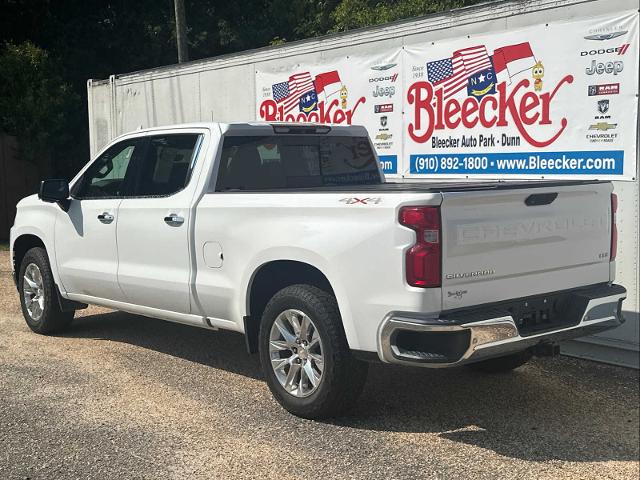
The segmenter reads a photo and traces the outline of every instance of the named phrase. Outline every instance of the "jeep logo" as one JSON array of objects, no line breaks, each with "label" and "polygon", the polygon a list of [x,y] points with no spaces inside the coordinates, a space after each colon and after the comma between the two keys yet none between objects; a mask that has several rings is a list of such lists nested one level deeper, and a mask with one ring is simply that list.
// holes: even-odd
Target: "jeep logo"
[{"label": "jeep logo", "polygon": [[594,59],[589,67],[586,68],[585,71],[587,75],[600,74],[606,73],[616,75],[623,71],[624,63],[621,61],[598,62]]},{"label": "jeep logo", "polygon": [[372,93],[374,97],[387,97],[391,98],[395,94],[396,90],[394,86],[381,87],[377,84],[376,86]]}]

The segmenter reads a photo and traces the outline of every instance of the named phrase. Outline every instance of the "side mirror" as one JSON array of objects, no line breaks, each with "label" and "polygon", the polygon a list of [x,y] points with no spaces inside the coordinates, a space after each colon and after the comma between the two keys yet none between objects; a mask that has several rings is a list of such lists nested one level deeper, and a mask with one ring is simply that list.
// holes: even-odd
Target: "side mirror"
[{"label": "side mirror", "polygon": [[67,211],[69,204],[69,184],[67,180],[63,179],[49,179],[41,182],[38,198],[45,202],[58,203],[63,210]]}]

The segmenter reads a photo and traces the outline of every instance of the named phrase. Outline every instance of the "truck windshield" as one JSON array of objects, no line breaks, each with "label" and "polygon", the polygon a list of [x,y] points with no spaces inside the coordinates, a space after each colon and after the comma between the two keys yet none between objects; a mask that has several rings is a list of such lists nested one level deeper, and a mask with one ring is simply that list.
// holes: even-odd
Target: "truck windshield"
[{"label": "truck windshield", "polygon": [[215,191],[308,188],[326,186],[369,185],[382,183],[379,167],[367,137],[307,135],[298,134],[294,135],[250,136],[229,136],[224,138],[220,167]]}]

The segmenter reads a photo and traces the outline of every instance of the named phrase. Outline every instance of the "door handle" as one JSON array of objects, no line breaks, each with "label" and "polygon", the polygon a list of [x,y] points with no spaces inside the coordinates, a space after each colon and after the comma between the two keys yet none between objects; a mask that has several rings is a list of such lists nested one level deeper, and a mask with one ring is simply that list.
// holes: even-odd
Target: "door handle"
[{"label": "door handle", "polygon": [[104,213],[98,215],[97,217],[99,221],[105,224],[109,224],[114,220],[114,216],[106,212],[102,212]]},{"label": "door handle", "polygon": [[171,226],[179,226],[184,223],[184,218],[175,214],[171,214],[168,216],[164,217],[164,222]]}]

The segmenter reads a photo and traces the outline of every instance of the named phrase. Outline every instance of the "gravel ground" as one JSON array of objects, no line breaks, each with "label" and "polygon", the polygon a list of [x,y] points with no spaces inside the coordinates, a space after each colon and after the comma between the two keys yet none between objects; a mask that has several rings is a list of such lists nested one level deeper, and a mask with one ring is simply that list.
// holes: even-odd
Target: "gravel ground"
[{"label": "gravel ground", "polygon": [[313,478],[413,478],[466,479],[526,478],[639,479],[639,409],[638,372],[564,357],[536,360],[509,375],[482,376],[467,370],[426,370],[373,365],[359,407],[348,416],[328,422],[305,421],[289,415],[275,403],[262,379],[257,359],[246,355],[241,334],[208,331],[96,308],[84,310],[67,335],[49,338],[31,333],[22,319],[8,267],[8,253],[0,251],[0,480],[18,479]]}]

